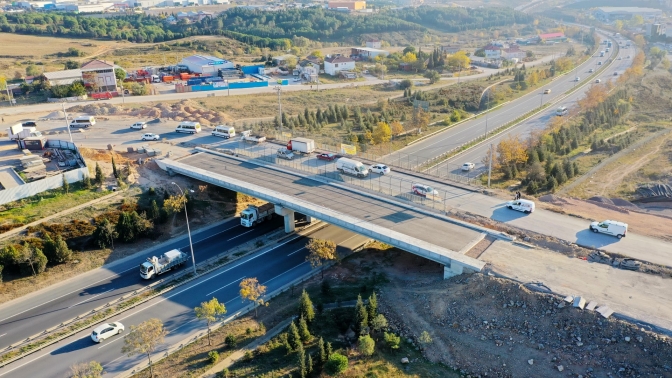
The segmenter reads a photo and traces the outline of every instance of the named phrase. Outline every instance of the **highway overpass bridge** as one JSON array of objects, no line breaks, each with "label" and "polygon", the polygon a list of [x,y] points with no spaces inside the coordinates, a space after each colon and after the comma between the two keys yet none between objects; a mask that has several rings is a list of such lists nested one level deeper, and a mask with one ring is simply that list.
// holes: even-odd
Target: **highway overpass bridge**
[{"label": "highway overpass bridge", "polygon": [[497,237],[508,238],[507,235],[448,218],[440,214],[416,207],[392,197],[369,193],[357,188],[348,187],[319,176],[295,172],[284,167],[228,155],[222,153],[199,149],[203,151],[178,160],[166,159],[156,160],[157,164],[171,175],[179,174],[252,196],[276,205],[276,211],[285,216],[285,231],[293,232],[295,211],[371,238],[444,265],[444,278],[467,272],[480,272],[486,264],[464,254],[488,233]]}]

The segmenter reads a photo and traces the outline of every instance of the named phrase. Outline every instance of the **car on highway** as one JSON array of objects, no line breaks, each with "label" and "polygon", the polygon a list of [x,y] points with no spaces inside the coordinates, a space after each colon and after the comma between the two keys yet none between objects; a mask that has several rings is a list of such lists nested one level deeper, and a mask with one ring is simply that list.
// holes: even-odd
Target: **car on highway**
[{"label": "car on highway", "polygon": [[370,171],[383,175],[390,173],[390,168],[387,166],[383,164],[375,164],[370,167]]},{"label": "car on highway", "polygon": [[125,328],[122,323],[118,322],[109,323],[103,324],[97,327],[92,331],[91,336],[92,340],[97,343],[100,343],[106,339],[112,336],[120,334],[125,330]]},{"label": "car on highway", "polygon": [[597,79],[596,78],[595,83],[601,83],[601,79]]},{"label": "car on highway", "polygon": [[462,171],[470,171],[475,168],[475,164],[470,162],[467,162],[463,164],[461,168]]},{"label": "car on highway", "polygon": [[322,153],[317,155],[317,159],[322,160],[328,161],[332,161],[336,159],[338,156],[332,153]]},{"label": "car on highway", "polygon": [[545,94],[549,94],[551,93],[551,89],[545,89],[543,93]]},{"label": "car on highway", "polygon": [[146,133],[142,136],[141,140],[145,141],[146,140],[159,140],[160,138],[161,137],[157,134],[151,133]]},{"label": "car on highway", "polygon": [[631,57],[629,54],[626,58],[626,59],[630,59]]},{"label": "car on highway", "polygon": [[602,65],[602,61],[598,61],[597,65]]},{"label": "car on highway", "polygon": [[132,129],[144,129],[147,127],[147,123],[145,122],[136,122],[129,127]]},{"label": "car on highway", "polygon": [[594,68],[593,70],[592,68],[588,70],[588,73],[593,73],[594,72]]},{"label": "car on highway", "polygon": [[576,76],[578,77],[575,77],[574,81],[577,82],[581,81],[580,80],[580,77]]},{"label": "car on highway", "polygon": [[588,228],[595,233],[603,233],[615,236],[619,239],[625,237],[627,232],[628,224],[626,223],[610,220],[606,220],[602,222],[592,222]]},{"label": "car on highway", "polygon": [[614,72],[613,75],[613,76],[617,76],[618,74],[618,72]]},{"label": "car on highway", "polygon": [[433,196],[437,196],[439,195],[438,191],[427,185],[416,183],[412,185],[412,192],[417,195],[424,197]]},{"label": "car on highway", "polygon": [[532,201],[523,199],[520,199],[516,200],[507,202],[506,207],[509,209],[523,212],[527,214],[529,214],[533,212],[535,208],[535,203]]},{"label": "car on highway", "polygon": [[618,57],[617,61],[618,60],[622,60],[622,57]]}]

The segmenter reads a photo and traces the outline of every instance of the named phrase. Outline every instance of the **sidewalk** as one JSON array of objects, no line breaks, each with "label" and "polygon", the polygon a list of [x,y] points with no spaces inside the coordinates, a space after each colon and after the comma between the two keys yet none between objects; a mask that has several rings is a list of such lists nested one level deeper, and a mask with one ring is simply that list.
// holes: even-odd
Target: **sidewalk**
[{"label": "sidewalk", "polygon": [[88,202],[71,208],[46,217],[17,228],[11,230],[4,233],[0,234],[0,240],[16,235],[20,233],[29,227],[33,226],[37,226],[38,224],[43,223],[55,218],[63,216],[87,207],[117,196],[122,193],[120,190],[119,192],[115,192],[96,199],[92,200]]},{"label": "sidewalk", "polygon": [[251,343],[236,351],[228,357],[215,365],[202,374],[199,378],[217,378],[219,372],[226,368],[228,368],[245,356],[246,352],[255,350],[259,346],[265,343],[277,335],[287,327],[288,327],[293,319],[293,317],[282,322]]}]

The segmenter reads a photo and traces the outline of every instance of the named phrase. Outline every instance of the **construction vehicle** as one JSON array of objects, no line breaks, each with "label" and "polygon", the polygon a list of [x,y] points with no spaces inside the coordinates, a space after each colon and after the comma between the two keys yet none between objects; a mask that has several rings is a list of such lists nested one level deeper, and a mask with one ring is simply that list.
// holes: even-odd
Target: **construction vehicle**
[{"label": "construction vehicle", "polygon": [[142,263],[140,267],[140,276],[145,279],[150,279],[156,276],[164,273],[172,269],[185,264],[188,258],[187,254],[176,249],[175,249],[165,253],[159,258],[155,256],[148,258],[146,262]]},{"label": "construction vehicle", "polygon": [[268,203],[260,206],[249,205],[247,209],[243,210],[240,215],[241,221],[241,225],[244,227],[252,227],[261,222],[265,220],[270,219],[275,215],[275,205],[271,203]]}]

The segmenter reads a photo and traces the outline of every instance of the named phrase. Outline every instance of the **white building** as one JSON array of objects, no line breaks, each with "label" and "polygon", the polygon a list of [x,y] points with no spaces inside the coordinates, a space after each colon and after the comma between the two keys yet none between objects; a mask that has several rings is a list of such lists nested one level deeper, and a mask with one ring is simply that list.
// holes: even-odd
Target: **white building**
[{"label": "white building", "polygon": [[81,69],[82,77],[86,86],[91,88],[97,92],[116,91],[117,86],[116,77],[114,70],[116,65],[100,60],[92,60],[82,65]]},{"label": "white building", "polygon": [[502,57],[502,48],[498,46],[493,45],[489,45],[484,48],[485,56],[486,59],[501,59]]},{"label": "white building", "polygon": [[366,40],[366,47],[369,48],[376,49],[380,49],[382,46],[382,42],[379,40],[376,39]]},{"label": "white building", "polygon": [[230,61],[212,56],[200,55],[193,55],[183,59],[179,64],[187,67],[192,73],[196,73],[208,75],[216,76],[219,69],[234,69],[234,63]]},{"label": "white building", "polygon": [[600,7],[594,12],[594,16],[599,20],[606,22],[614,21],[619,19],[624,20],[630,20],[634,15],[639,15],[646,19],[651,19],[661,17],[663,13],[661,9],[635,7]]},{"label": "white building", "polygon": [[72,69],[70,70],[57,71],[51,72],[47,72],[43,74],[45,78],[51,86],[62,85],[69,85],[76,81],[82,81],[82,71],[79,69]]},{"label": "white building", "polygon": [[339,71],[346,71],[355,69],[355,61],[347,57],[339,55],[335,55],[329,57],[324,60],[324,69],[325,73],[333,76],[337,75]]},{"label": "white building", "polygon": [[364,47],[352,47],[351,50],[351,55],[353,58],[356,57],[356,59],[372,59],[380,55],[385,56],[389,55],[389,52],[385,50],[381,50],[376,48]]},{"label": "white building", "polygon": [[526,57],[526,52],[522,50],[517,46],[514,45],[509,48],[504,49],[501,51],[503,60],[504,59],[506,59],[510,60],[515,58],[516,59],[522,59]]}]

